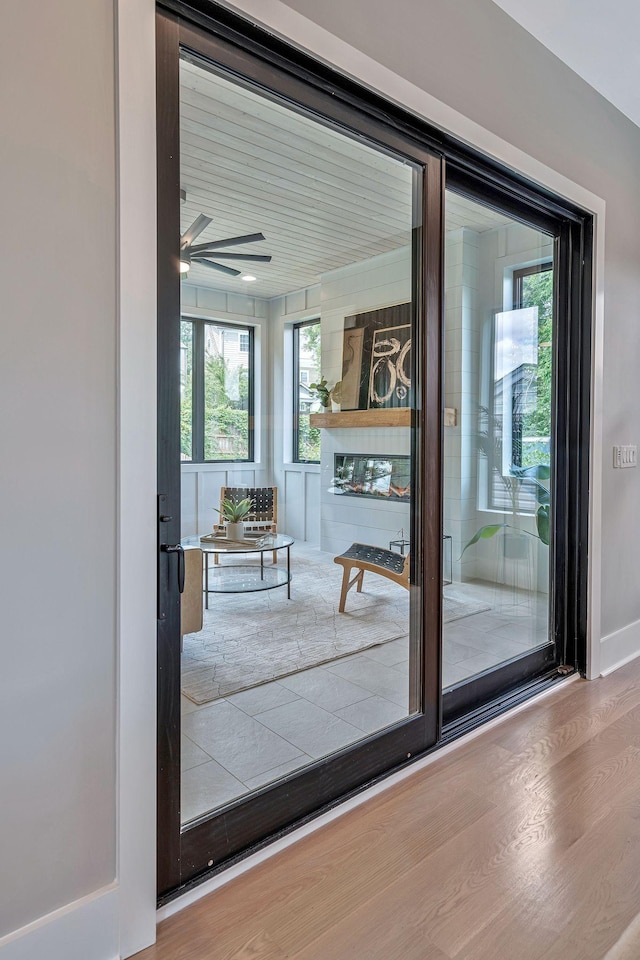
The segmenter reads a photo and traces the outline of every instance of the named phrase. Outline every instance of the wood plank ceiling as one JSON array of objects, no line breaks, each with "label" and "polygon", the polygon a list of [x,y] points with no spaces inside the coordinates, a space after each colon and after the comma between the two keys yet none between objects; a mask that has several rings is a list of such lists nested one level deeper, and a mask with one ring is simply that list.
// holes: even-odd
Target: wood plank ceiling
[{"label": "wood plank ceiling", "polygon": [[[265,241],[229,248],[229,252],[271,254],[272,263],[248,263],[246,272],[258,278],[252,283],[193,264],[188,276],[189,282],[224,291],[271,298],[318,283],[322,273],[410,244],[412,165],[376,150],[332,128],[183,59],[180,73],[181,145],[181,185],[187,195],[180,212],[182,233],[201,212],[214,219],[196,243],[258,232],[265,233]],[[508,221],[487,208],[485,220],[479,221],[477,205],[449,194],[447,205],[448,228],[466,225],[482,230]],[[224,260],[224,264],[243,270],[242,261]]]}]

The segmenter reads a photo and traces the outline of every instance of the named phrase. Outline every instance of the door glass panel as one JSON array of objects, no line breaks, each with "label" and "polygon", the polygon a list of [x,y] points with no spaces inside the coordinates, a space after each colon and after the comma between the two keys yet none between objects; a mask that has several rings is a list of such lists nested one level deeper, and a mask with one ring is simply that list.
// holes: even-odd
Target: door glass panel
[{"label": "door glass panel", "polygon": [[444,577],[443,688],[450,688],[549,643],[549,566],[552,424],[551,412],[553,337],[553,238],[448,189],[446,196],[445,288],[445,414]]},{"label": "door glass panel", "polygon": [[[183,341],[183,457],[193,449],[193,459],[182,464],[183,544],[204,551],[203,577],[195,561],[183,598],[182,706],[182,824],[189,823],[417,713],[420,701],[420,639],[409,627],[421,621],[409,604],[420,604],[420,590],[409,590],[412,513],[421,498],[415,487],[410,421],[414,403],[412,343],[415,246],[419,232],[421,169],[185,59],[181,60],[181,234]],[[229,508],[247,499],[248,513]],[[233,517],[220,516],[223,497]]]}]

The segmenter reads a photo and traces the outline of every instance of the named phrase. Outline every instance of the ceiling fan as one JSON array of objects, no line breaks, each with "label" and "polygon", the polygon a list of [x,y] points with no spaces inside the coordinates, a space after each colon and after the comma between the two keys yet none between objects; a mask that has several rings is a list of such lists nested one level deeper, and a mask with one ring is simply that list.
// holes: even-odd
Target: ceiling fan
[{"label": "ceiling fan", "polygon": [[180,259],[180,273],[184,274],[188,272],[193,262],[200,264],[230,276],[239,276],[241,271],[218,262],[218,260],[230,260],[268,263],[272,260],[271,256],[265,255],[245,254],[224,251],[223,248],[260,241],[266,239],[262,233],[251,234],[198,244],[193,243],[212,221],[210,217],[200,214],[181,237],[179,253]]}]

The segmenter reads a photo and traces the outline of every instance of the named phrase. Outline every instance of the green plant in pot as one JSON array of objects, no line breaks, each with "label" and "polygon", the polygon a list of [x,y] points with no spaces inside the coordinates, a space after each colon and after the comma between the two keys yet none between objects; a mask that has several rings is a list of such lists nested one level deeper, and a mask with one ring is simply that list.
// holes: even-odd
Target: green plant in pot
[{"label": "green plant in pot", "polygon": [[244,536],[244,519],[253,509],[253,501],[250,497],[239,500],[235,500],[230,498],[222,501],[220,509],[214,508],[226,525],[226,534],[228,539],[233,540],[242,540]]},{"label": "green plant in pot", "polygon": [[318,383],[313,382],[309,386],[310,390],[315,391],[318,400],[322,406],[326,408],[330,407],[331,400],[330,391],[326,378],[322,377]]},{"label": "green plant in pot", "polygon": [[[541,463],[527,467],[510,466],[508,475],[502,478],[512,498],[512,511],[514,518],[518,516],[517,507],[519,493],[524,481],[529,481],[534,484],[536,495],[536,533],[523,529],[516,523],[508,523],[490,524],[482,526],[467,543],[463,549],[461,555],[470,547],[482,540],[487,540],[493,537],[501,530],[511,529],[517,531],[517,535],[527,535],[539,539],[545,545],[549,546],[550,506],[550,490],[541,482],[550,478],[550,467]],[[511,546],[512,550],[517,549]]]},{"label": "green plant in pot", "polygon": [[317,398],[322,406],[326,409],[330,408],[333,403],[339,405],[341,397],[341,392],[342,382],[338,381],[333,387],[329,387],[326,377],[322,377],[318,383],[312,383],[308,386],[311,390],[315,391]]}]

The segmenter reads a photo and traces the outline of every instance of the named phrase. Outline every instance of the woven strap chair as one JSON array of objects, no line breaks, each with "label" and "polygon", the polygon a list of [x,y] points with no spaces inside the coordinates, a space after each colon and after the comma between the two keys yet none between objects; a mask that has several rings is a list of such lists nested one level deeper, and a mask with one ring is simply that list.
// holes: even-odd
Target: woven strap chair
[{"label": "woven strap chair", "polygon": [[[343,567],[343,574],[339,608],[340,613],[344,612],[348,592],[355,584],[358,592],[362,591],[363,581],[365,570],[388,579],[409,590],[410,554],[403,556],[390,550],[360,543],[353,543],[343,554],[334,558],[334,562]],[[352,570],[356,570],[355,576],[351,576]]]},{"label": "woven strap chair", "polygon": [[[250,533],[259,532],[270,533],[277,533],[277,486],[256,488],[246,487],[222,487],[220,497],[220,507],[225,499],[237,502],[247,498],[251,499],[253,504],[252,510],[243,518],[245,532]],[[220,523],[213,528],[215,533],[224,531],[224,524]],[[273,563],[277,565],[277,552],[273,551]],[[218,556],[216,555],[213,562],[218,563]]]}]

